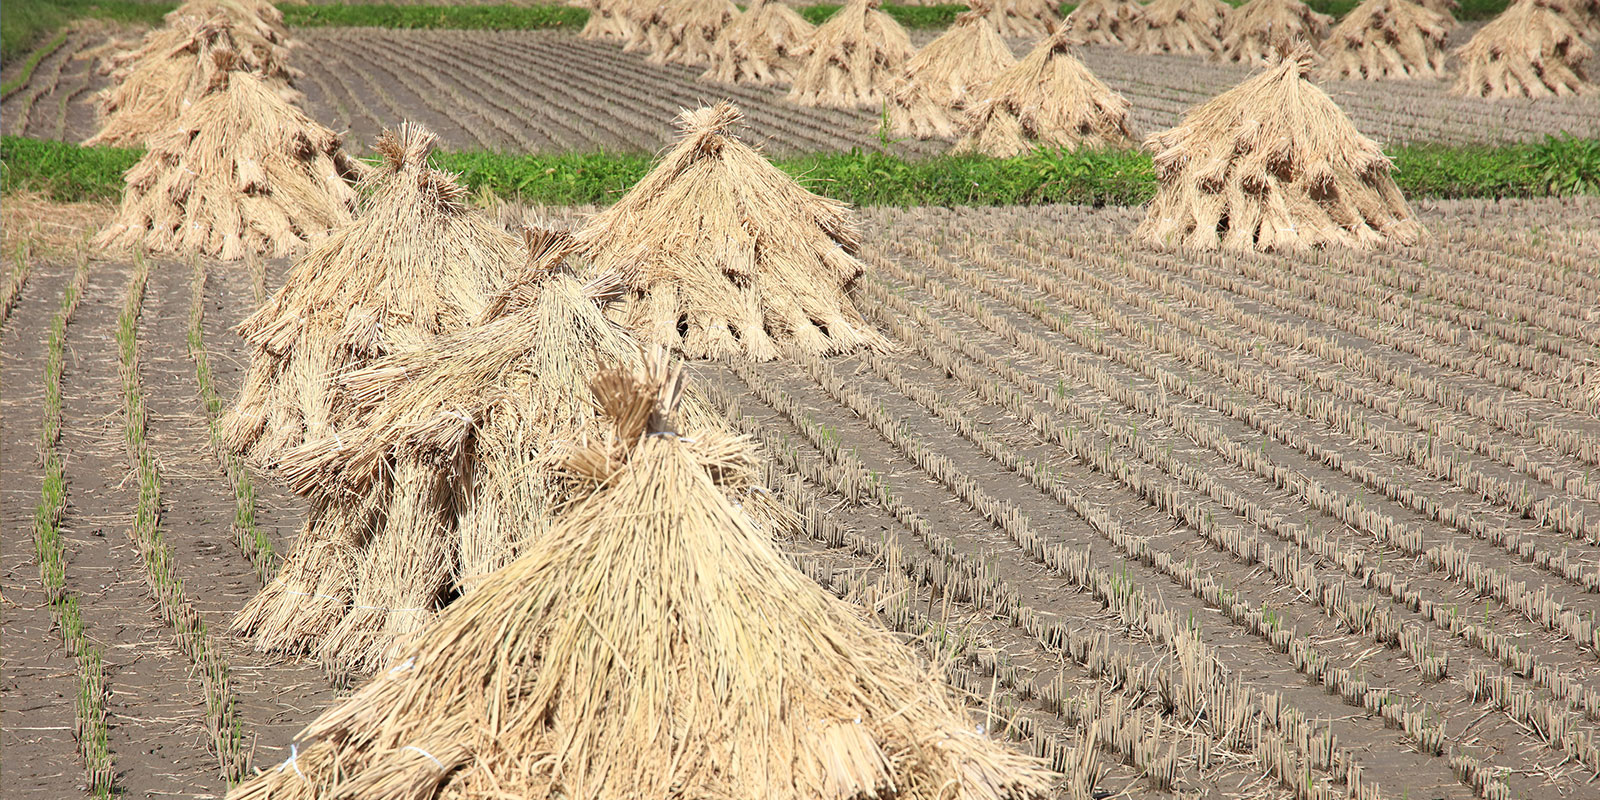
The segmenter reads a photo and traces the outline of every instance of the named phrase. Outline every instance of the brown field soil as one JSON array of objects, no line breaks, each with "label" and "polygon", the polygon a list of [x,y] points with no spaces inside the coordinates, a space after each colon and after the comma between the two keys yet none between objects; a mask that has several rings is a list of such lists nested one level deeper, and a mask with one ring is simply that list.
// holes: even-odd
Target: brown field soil
[{"label": "brown field soil", "polygon": [[[642,55],[559,31],[420,31],[373,29],[301,29],[293,63],[308,74],[299,84],[313,118],[349,134],[351,146],[363,151],[384,127],[409,118],[434,128],[448,149],[485,149],[524,152],[610,151],[655,152],[671,141],[678,110],[730,98],[747,112],[752,138],[773,154],[883,148],[877,112],[803,108],[785,102],[782,89],[718,85],[697,80],[701,69],[647,63]],[[1450,97],[1445,82],[1336,82],[1323,84],[1364,132],[1384,143],[1432,142],[1455,144],[1538,140],[1553,132],[1600,136],[1600,95],[1537,100],[1493,101]],[[1134,129],[1141,136],[1176,124],[1186,110],[1248,77],[1249,67],[1176,56],[1130,54],[1117,48],[1093,47],[1081,54],[1094,72],[1131,101]],[[95,131],[94,92],[106,83],[82,54],[102,41],[103,34],[83,30],[40,63],[28,84],[0,102],[5,133],[80,141]],[[887,149],[910,155],[944,152],[948,141],[890,140]],[[1033,43],[1012,40],[1019,56]],[[918,42],[933,34],[919,31]]]},{"label": "brown field soil", "polygon": [[[1468,798],[1507,790],[1517,798],[1594,798],[1600,681],[1595,622],[1600,600],[1600,416],[1585,384],[1600,363],[1600,201],[1445,202],[1420,209],[1434,238],[1416,248],[1300,256],[1169,254],[1128,245],[1138,210],[1066,208],[868,210],[862,308],[897,345],[890,355],[763,364],[696,364],[692,376],[765,450],[770,485],[810,519],[804,535],[781,543],[818,582],[874,611],[936,659],[979,708],[973,721],[1096,779],[1098,790],[1126,797],[1343,797],[1354,768],[1373,798]],[[113,331],[134,266],[114,259],[91,263],[86,296],[66,330],[62,451],[67,463],[67,586],[80,598],[89,636],[105,649],[110,742],[119,785],[131,796],[219,796],[224,788],[198,682],[150,598],[129,533],[134,500]],[[139,370],[149,409],[148,442],[163,480],[161,528],[186,592],[230,669],[232,702],[255,769],[280,765],[296,730],[340,693],[311,667],[259,657],[226,636],[226,620],[260,584],[231,534],[236,498],[210,446],[187,336],[193,317],[193,264],[153,263],[138,323]],[[74,796],[83,774],[72,737],[74,676],[43,603],[27,525],[41,489],[37,445],[45,333],[72,271],[58,262],[39,262],[0,334],[3,502],[3,626],[5,797]],[[237,389],[243,351],[229,330],[284,273],[277,265],[204,264],[202,337],[224,399]],[[281,553],[297,526],[301,507],[258,475],[255,519]]]}]

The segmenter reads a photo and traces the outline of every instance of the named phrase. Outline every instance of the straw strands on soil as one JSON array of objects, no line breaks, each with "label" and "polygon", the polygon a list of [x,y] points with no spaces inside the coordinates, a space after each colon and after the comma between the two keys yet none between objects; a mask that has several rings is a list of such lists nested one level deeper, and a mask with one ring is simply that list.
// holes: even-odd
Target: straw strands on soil
[{"label": "straw strands on soil", "polygon": [[151,137],[148,151],[127,174],[124,196],[115,222],[95,240],[102,247],[145,247],[157,251],[200,253],[235,260],[250,252],[284,256],[350,221],[356,197],[349,183],[360,174],[360,165],[341,151],[341,138],[288,104],[254,74],[235,70],[238,58],[228,49],[209,50],[204,93],[167,129]]},{"label": "straw strands on soil", "polygon": [[879,9],[880,0],[852,0],[819,27],[807,45],[804,62],[798,69],[788,99],[800,105],[846,108],[879,108],[887,98],[887,88],[901,73],[915,51],[908,34],[894,19]]},{"label": "straw strands on soil", "polygon": [[1458,79],[1451,89],[1451,94],[1498,99],[1512,97],[1541,97],[1587,93],[1595,88],[1586,75],[1584,64],[1594,53],[1582,39],[1579,31],[1560,10],[1545,0],[1519,0],[1486,25],[1456,52],[1460,62]]},{"label": "straw strands on soil", "polygon": [[953,149],[956,153],[977,152],[997,157],[1011,157],[1035,148],[1061,148],[1072,150],[1082,147],[1121,146],[1133,143],[1128,123],[1129,102],[1093,75],[1088,68],[1068,51],[1073,34],[1064,23],[1055,34],[1039,43],[1023,59],[992,80],[984,96],[970,107],[963,122],[965,134]]},{"label": "straw strands on soil", "polygon": [[1445,76],[1445,40],[1453,24],[1448,16],[1407,0],[1366,0],[1342,18],[1329,34],[1320,51],[1323,62],[1319,72],[1323,77],[1354,80],[1435,79]]},{"label": "straw strands on soil", "polygon": [[669,0],[660,6],[650,22],[650,34],[647,39],[652,51],[647,59],[653,63],[672,63],[696,66],[708,64],[711,60],[714,42],[741,12],[731,0]]},{"label": "straw strands on soil", "polygon": [[728,102],[682,114],[680,140],[624,198],[594,218],[577,236],[582,253],[593,259],[592,272],[621,274],[627,290],[619,312],[624,326],[646,343],[666,345],[693,358],[740,355],[760,360],[774,359],[785,342],[816,355],[882,347],[884,339],[863,320],[849,296],[864,267],[855,255],[859,242],[854,216],[846,204],[812,194],[731,133],[744,115]]},{"label": "straw strands on soil", "polygon": [[903,136],[949,138],[955,134],[957,114],[977,97],[991,79],[1016,63],[1008,45],[987,21],[988,5],[980,0],[973,9],[959,16],[951,28],[918,51],[908,63],[904,77],[894,85],[889,112],[893,134]]},{"label": "straw strands on soil", "polygon": [[1135,52],[1150,54],[1193,54],[1208,55],[1220,51],[1223,23],[1232,8],[1221,0],[1156,0],[1144,8],[1143,22],[1133,48]]},{"label": "straw strands on soil", "polygon": [[1421,238],[1423,232],[1389,173],[1391,164],[1377,143],[1359,133],[1330,97],[1305,79],[1312,63],[1309,48],[1303,48],[1189,113],[1178,127],[1152,135],[1144,144],[1152,153],[1160,188],[1139,228],[1139,236],[1156,246],[1240,250],[1296,250],[1333,245],[1368,248],[1388,240],[1407,245]]},{"label": "straw strands on soil", "polygon": [[1071,44],[1117,45],[1132,48],[1143,26],[1144,6],[1134,0],[1087,0],[1075,8],[1063,21],[1061,30]]},{"label": "straw strands on soil", "polygon": [[1222,57],[1229,60],[1265,65],[1271,61],[1275,53],[1303,44],[1314,47],[1327,32],[1331,17],[1313,10],[1300,0],[1251,0],[1229,14],[1223,26]]},{"label": "straw strands on soil", "polygon": [[984,4],[990,6],[986,16],[1001,36],[1013,38],[1031,38],[1048,35],[1061,21],[1057,5],[1049,0],[990,0]]},{"label": "straw strands on soil", "polygon": [[1012,752],[978,732],[940,677],[891,635],[796,571],[726,495],[749,486],[754,462],[747,441],[730,435],[679,438],[673,406],[683,387],[678,373],[655,359],[644,376],[608,370],[593,381],[593,395],[615,428],[568,450],[563,472],[581,499],[527,552],[457,602],[402,652],[405,657],[306,728],[293,766],[260,774],[229,793],[231,800],[278,798],[496,796],[622,798],[762,797],[777,800],[877,797],[997,800],[1043,796],[1053,777],[1039,762]]},{"label": "straw strands on soil", "polygon": [[703,75],[703,79],[716,82],[770,85],[790,82],[795,68],[815,28],[793,9],[780,2],[765,0],[756,0],[725,29],[712,45],[711,65]]}]

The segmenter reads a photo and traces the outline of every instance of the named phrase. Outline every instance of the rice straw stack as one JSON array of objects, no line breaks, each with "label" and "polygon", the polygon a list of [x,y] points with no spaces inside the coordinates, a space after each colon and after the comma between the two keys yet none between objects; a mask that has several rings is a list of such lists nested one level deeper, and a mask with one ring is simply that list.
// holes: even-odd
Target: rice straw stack
[{"label": "rice straw stack", "polygon": [[260,773],[229,791],[228,800],[329,800],[336,797],[549,797],[632,800],[756,797],[772,800],[895,798],[902,800],[1029,800],[1045,796],[1054,777],[1043,765],[983,736],[938,674],[896,638],[800,574],[727,496],[749,486],[753,470],[748,442],[729,435],[682,437],[674,405],[682,390],[681,374],[655,359],[644,374],[609,369],[592,380],[592,394],[612,429],[568,448],[561,469],[575,499],[550,532],[451,606],[399,654],[398,661],[302,730],[293,763]]},{"label": "rice straw stack", "polygon": [[955,134],[960,111],[973,102],[991,79],[1016,63],[1008,45],[989,22],[987,0],[974,0],[972,10],[961,14],[949,29],[917,52],[908,63],[904,75],[894,86],[889,113],[893,135],[925,139],[935,137],[949,138]]},{"label": "rice straw stack", "polygon": [[770,85],[789,83],[815,28],[793,9],[776,0],[755,0],[723,32],[712,45],[711,64],[702,76],[703,80],[733,84]]},{"label": "rice straw stack", "polygon": [[851,0],[819,27],[808,43],[803,64],[796,70],[793,86],[787,96],[790,101],[801,105],[843,108],[879,108],[888,98],[888,88],[901,74],[914,51],[908,34],[894,19],[879,9],[880,0]]},{"label": "rice straw stack", "polygon": [[672,63],[694,66],[705,65],[711,62],[714,43],[740,13],[738,7],[730,0],[670,0],[660,6],[656,15],[652,17],[647,38],[651,49],[648,61],[659,64]]},{"label": "rice straw stack", "polygon": [[1309,82],[1311,51],[1303,46],[1251,78],[1191,111],[1178,127],[1152,135],[1144,145],[1152,152],[1159,188],[1137,235],[1157,247],[1183,246],[1200,249],[1296,251],[1327,246],[1370,248],[1386,242],[1411,244],[1424,234],[1390,174],[1391,164],[1377,143],[1361,134],[1328,95]]},{"label": "rice straw stack", "polygon": [[1012,38],[1032,38],[1048,35],[1061,21],[1058,5],[1047,0],[987,0],[987,18],[1001,36]]},{"label": "rice straw stack", "polygon": [[1561,8],[1546,0],[1518,0],[1477,32],[1467,44],[1455,50],[1460,63],[1457,80],[1451,89],[1451,94],[1492,99],[1577,95],[1592,92],[1595,87],[1586,74],[1585,62],[1594,54]]},{"label": "rice straw stack", "polygon": [[1407,0],[1364,0],[1332,29],[1319,50],[1323,63],[1318,73],[1324,78],[1354,80],[1441,79],[1446,74],[1444,44],[1453,23],[1448,16]]},{"label": "rice straw stack", "polygon": [[1134,0],[1086,0],[1067,15],[1058,31],[1063,34],[1069,43],[1082,45],[1114,45],[1132,48],[1143,28],[1144,6]]},{"label": "rice straw stack", "polygon": [[1314,47],[1326,33],[1332,17],[1314,11],[1301,0],[1251,0],[1229,14],[1224,24],[1221,57],[1226,60],[1261,65],[1271,62],[1278,51],[1302,44]]},{"label": "rice straw stack", "polygon": [[1144,8],[1143,22],[1132,48],[1136,52],[1148,54],[1195,54],[1208,56],[1221,50],[1221,35],[1224,22],[1232,8],[1221,0],[1155,0]]},{"label": "rice straw stack", "polygon": [[970,106],[963,121],[964,136],[954,146],[954,153],[978,152],[997,157],[1012,157],[1036,148],[1072,149],[1131,145],[1133,140],[1128,124],[1129,102],[1101,81],[1070,52],[1073,33],[1065,22],[1052,36],[1039,43],[1023,59],[993,79],[983,96]]},{"label": "rice straw stack", "polygon": [[588,19],[579,35],[583,39],[616,41],[625,44],[643,39],[635,17],[637,12],[633,9],[637,0],[585,0],[580,6],[589,9]]},{"label": "rice straw stack", "polygon": [[886,346],[886,341],[865,322],[850,295],[865,266],[854,256],[859,244],[857,227],[848,205],[810,193],[731,133],[744,117],[732,104],[726,102],[682,114],[680,140],[621,201],[594,217],[577,236],[581,253],[592,259],[594,272],[621,274],[627,291],[617,311],[624,326],[645,343],[667,346],[692,358],[742,356],[760,360],[775,359],[784,343],[818,355]]},{"label": "rice straw stack", "polygon": [[362,167],[343,153],[340,136],[310,120],[252,73],[237,71],[237,55],[221,47],[207,50],[206,85],[193,104],[167,129],[152,136],[144,156],[126,173],[124,195],[116,219],[95,239],[98,247],[144,247],[154,251],[204,254],[230,260],[244,257],[247,252],[286,256],[350,221],[356,198],[351,186]]}]

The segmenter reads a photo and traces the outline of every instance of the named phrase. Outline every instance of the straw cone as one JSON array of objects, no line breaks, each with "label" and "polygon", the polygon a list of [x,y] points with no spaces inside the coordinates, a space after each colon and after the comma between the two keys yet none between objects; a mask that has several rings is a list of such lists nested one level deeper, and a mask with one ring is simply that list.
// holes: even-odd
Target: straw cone
[{"label": "straw cone", "polygon": [[1496,99],[1515,97],[1541,97],[1582,94],[1594,91],[1595,85],[1589,81],[1584,64],[1594,53],[1582,39],[1580,32],[1561,11],[1546,0],[1519,0],[1478,31],[1467,44],[1455,50],[1460,62],[1458,79],[1451,89],[1451,94]]},{"label": "straw cone", "polygon": [[774,0],[756,0],[713,42],[710,66],[701,78],[713,82],[762,85],[770,85],[790,82],[806,45],[815,31],[814,27],[790,7]]},{"label": "straw cone", "polygon": [[1320,50],[1323,63],[1319,73],[1323,78],[1357,80],[1437,79],[1446,75],[1444,44],[1452,25],[1449,17],[1407,0],[1364,0],[1332,29]]},{"label": "straw cone", "polygon": [[284,256],[349,221],[356,196],[350,184],[361,167],[342,152],[340,136],[316,124],[282,100],[253,74],[231,70],[238,63],[231,50],[211,50],[206,90],[167,132],[152,137],[146,154],[125,175],[126,189],[116,220],[95,239],[100,247],[146,247],[154,251],[197,253],[235,260],[250,252]]},{"label": "straw cone", "polygon": [[893,135],[924,139],[935,137],[949,138],[955,134],[960,111],[974,101],[990,80],[1017,62],[1008,46],[989,22],[987,5],[979,0],[972,10],[958,16],[951,28],[918,51],[908,63],[904,75],[894,86],[889,112]]},{"label": "straw cone", "polygon": [[1446,17],[1448,26],[1452,28],[1459,24],[1454,15],[1460,8],[1459,0],[1421,0],[1421,5]]},{"label": "straw cone", "polygon": [[879,10],[880,0],[851,0],[819,27],[807,45],[804,63],[797,69],[788,100],[801,105],[846,108],[879,108],[888,98],[888,87],[899,76],[914,53],[908,34],[893,18]]},{"label": "straw cone", "polygon": [[1223,23],[1232,8],[1220,0],[1155,0],[1144,8],[1143,22],[1132,48],[1136,52],[1151,54],[1190,54],[1209,55],[1220,51]]},{"label": "straw cone", "polygon": [[1047,35],[1053,31],[1061,21],[1058,5],[1047,0],[986,0],[985,5],[989,7],[985,13],[990,23],[1001,36],[1012,38],[1033,38]]},{"label": "straw cone", "polygon": [[647,60],[653,63],[674,63],[694,66],[710,64],[714,42],[741,12],[731,0],[670,0],[658,7],[656,14],[651,17],[647,37],[651,52]]},{"label": "straw cone", "polygon": [[847,205],[812,194],[731,133],[744,117],[732,104],[724,103],[682,114],[680,140],[640,182],[616,204],[593,218],[577,236],[581,251],[593,260],[595,272],[621,274],[628,291],[619,311],[624,326],[647,344],[662,344],[697,359],[737,355],[762,360],[776,358],[781,342],[818,354],[886,347],[886,341],[865,322],[849,297],[864,265],[854,256],[859,243],[855,221]]},{"label": "straw cone", "polygon": [[[167,26],[185,25],[187,20],[223,21],[233,29],[234,36],[247,63],[286,62],[293,45],[280,8],[265,0],[187,0],[163,18]],[[299,71],[292,69],[291,78],[304,77]]]},{"label": "straw cone", "polygon": [[635,18],[636,14],[635,7],[637,0],[585,0],[580,6],[588,9],[590,13],[584,27],[579,34],[581,38],[593,40],[609,40],[627,43],[642,39],[642,33]]},{"label": "straw cone", "polygon": [[1056,33],[1039,44],[1019,62],[992,80],[985,94],[970,107],[963,122],[964,135],[952,151],[957,153],[978,152],[997,157],[1012,157],[1036,148],[1063,148],[1071,151],[1082,147],[1123,146],[1133,143],[1128,124],[1129,102],[1098,79],[1087,67],[1068,52],[1073,33],[1065,22]]},{"label": "straw cone", "polygon": [[1058,32],[1065,36],[1070,43],[1086,45],[1118,45],[1131,48],[1136,42],[1144,23],[1144,7],[1135,0],[1086,0],[1067,16]]},{"label": "straw cone", "polygon": [[1272,61],[1277,51],[1302,44],[1314,47],[1327,32],[1332,17],[1314,11],[1300,0],[1251,0],[1229,14],[1224,24],[1221,55],[1225,60],[1264,65]]},{"label": "straw cone", "polygon": [[613,423],[612,431],[571,448],[563,469],[577,499],[546,537],[451,606],[401,654],[403,658],[308,726],[290,764],[260,774],[229,792],[230,800],[354,797],[552,797],[629,800],[759,797],[768,800],[863,800],[867,798],[1004,800],[1043,797],[1054,776],[1039,763],[982,736],[939,675],[893,636],[800,574],[726,497],[748,484],[753,469],[747,442],[730,436],[679,438],[673,406],[682,378],[657,360],[645,376],[610,370],[593,380],[593,394]]},{"label": "straw cone", "polygon": [[1305,78],[1311,67],[1310,49],[1302,47],[1272,66],[1190,112],[1178,127],[1152,135],[1144,144],[1153,153],[1159,188],[1137,235],[1154,245],[1237,250],[1296,250],[1333,245],[1368,248],[1387,241],[1408,245],[1423,236],[1420,227],[1389,173],[1391,165],[1377,143],[1360,134],[1334,102]]}]

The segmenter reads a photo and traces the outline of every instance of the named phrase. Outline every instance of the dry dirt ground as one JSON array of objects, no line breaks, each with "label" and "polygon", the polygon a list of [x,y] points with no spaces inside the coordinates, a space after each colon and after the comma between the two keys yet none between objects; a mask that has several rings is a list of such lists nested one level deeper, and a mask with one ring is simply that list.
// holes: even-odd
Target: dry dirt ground
[{"label": "dry dirt ground", "polygon": [[[880,114],[869,110],[846,111],[798,107],[785,101],[781,89],[715,85],[698,80],[699,69],[648,63],[643,55],[559,31],[418,31],[370,29],[300,29],[293,34],[300,44],[292,62],[308,75],[300,84],[310,116],[337,130],[348,130],[352,147],[363,150],[384,127],[409,118],[434,128],[447,148],[508,150],[513,152],[610,151],[655,152],[672,140],[676,112],[723,98],[733,99],[750,115],[752,139],[774,154],[884,148],[909,155],[943,152],[948,141],[894,141],[879,136]],[[1495,102],[1451,97],[1441,81],[1358,82],[1334,81],[1323,85],[1365,133],[1384,143],[1431,142],[1455,144],[1537,140],[1552,132],[1600,136],[1600,96]],[[1188,109],[1246,78],[1250,68],[1184,57],[1139,55],[1097,46],[1081,53],[1094,72],[1131,101],[1134,132],[1140,137],[1175,124]],[[104,41],[104,33],[85,30],[40,63],[31,80],[0,103],[6,133],[79,141],[95,132],[93,96],[106,83],[83,53]],[[1032,42],[1014,39],[1012,49],[1024,54]],[[1463,25],[1454,36],[1461,41],[1475,26]],[[923,43],[933,35],[919,30],[917,40]]]},{"label": "dry dirt ground", "polygon": [[[823,585],[869,608],[947,666],[952,683],[972,693],[976,723],[1053,758],[1109,795],[1139,797],[1344,797],[1356,780],[1370,798],[1600,798],[1594,733],[1599,719],[1600,423],[1592,390],[1600,357],[1600,201],[1549,201],[1426,205],[1432,240],[1416,248],[1294,257],[1159,253],[1128,244],[1137,210],[1066,208],[867,210],[862,308],[896,345],[889,354],[762,364],[697,364],[692,376],[765,449],[772,487],[810,519],[804,536],[781,543]],[[129,797],[218,796],[225,790],[198,680],[152,600],[131,534],[137,488],[126,443],[115,329],[136,266],[124,256],[90,261],[84,298],[64,331],[62,441],[66,470],[66,582],[106,660],[109,742],[119,785]],[[162,483],[160,527],[185,590],[231,671],[230,694],[253,768],[277,768],[299,727],[341,693],[313,668],[254,654],[225,635],[227,619],[261,584],[233,536],[237,498],[210,445],[188,332],[196,322],[223,399],[231,397],[244,364],[233,326],[280,280],[286,266],[156,260],[137,311],[138,374],[148,401],[148,440]],[[75,248],[40,246],[0,332],[3,646],[5,798],[75,797],[84,775],[73,739],[75,678],[44,602],[29,526],[41,489],[39,430],[47,332],[75,268]],[[298,525],[301,505],[258,475],[254,520],[281,553]]]}]

